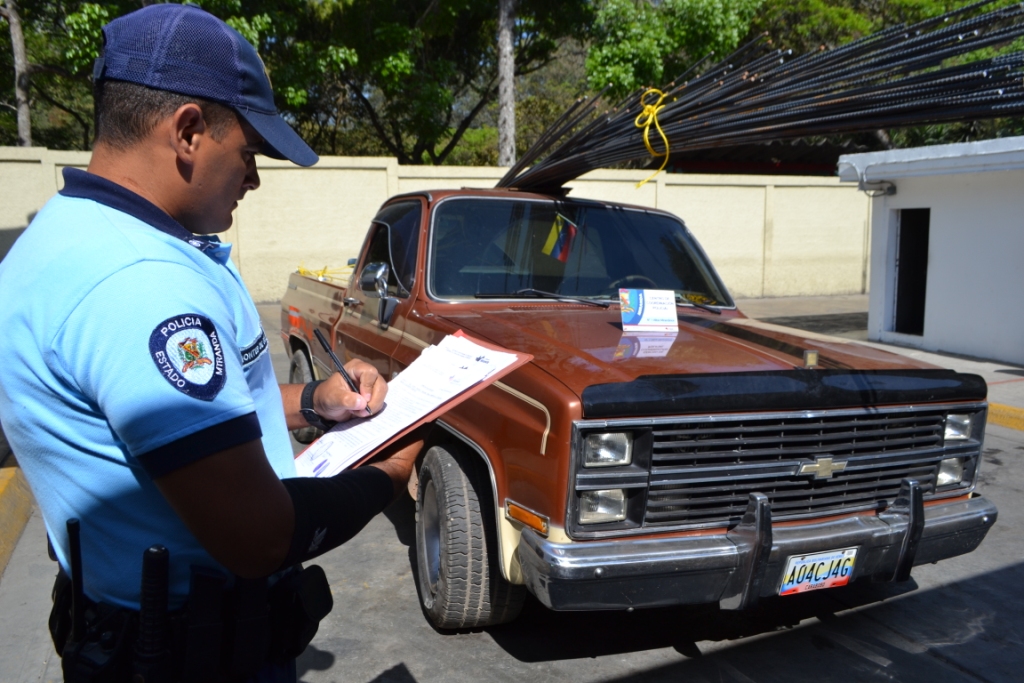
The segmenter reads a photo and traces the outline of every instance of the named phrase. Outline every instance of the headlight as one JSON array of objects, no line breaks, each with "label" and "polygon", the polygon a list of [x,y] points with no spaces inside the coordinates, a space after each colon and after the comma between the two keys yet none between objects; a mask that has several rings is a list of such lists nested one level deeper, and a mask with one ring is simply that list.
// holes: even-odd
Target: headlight
[{"label": "headlight", "polygon": [[590,490],[582,492],[580,501],[579,520],[581,524],[590,524],[606,522],[623,521],[626,517],[626,497],[623,489],[611,489],[609,490]]},{"label": "headlight", "polygon": [[949,458],[941,461],[936,484],[937,488],[959,483],[963,480],[964,470],[964,458]]},{"label": "headlight", "polygon": [[630,465],[632,457],[632,445],[633,441],[631,433],[595,433],[587,435],[584,442],[584,467],[601,467]]},{"label": "headlight", "polygon": [[946,419],[944,436],[945,440],[962,440],[970,438],[972,417],[972,414],[949,414]]}]

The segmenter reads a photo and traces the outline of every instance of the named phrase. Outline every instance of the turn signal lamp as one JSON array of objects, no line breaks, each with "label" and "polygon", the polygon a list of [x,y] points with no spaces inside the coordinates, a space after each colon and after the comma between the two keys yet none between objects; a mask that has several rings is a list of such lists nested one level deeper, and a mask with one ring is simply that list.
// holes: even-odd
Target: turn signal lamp
[{"label": "turn signal lamp", "polygon": [[519,522],[537,531],[546,537],[550,528],[547,519],[517,504],[506,500],[506,513],[509,518]]}]

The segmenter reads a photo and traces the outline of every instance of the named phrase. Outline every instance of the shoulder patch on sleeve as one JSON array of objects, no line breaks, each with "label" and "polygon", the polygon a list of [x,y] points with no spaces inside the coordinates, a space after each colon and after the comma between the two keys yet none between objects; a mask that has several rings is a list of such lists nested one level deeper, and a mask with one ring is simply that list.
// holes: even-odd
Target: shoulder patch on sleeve
[{"label": "shoulder patch on sleeve", "polygon": [[159,371],[174,388],[191,397],[211,402],[225,385],[226,369],[221,339],[212,322],[204,316],[189,313],[171,317],[157,325],[151,334],[149,342],[149,351]]},{"label": "shoulder patch on sleeve", "polygon": [[243,367],[246,368],[259,359],[268,349],[269,343],[264,331],[261,328],[260,333],[256,340],[247,346],[241,349]]}]

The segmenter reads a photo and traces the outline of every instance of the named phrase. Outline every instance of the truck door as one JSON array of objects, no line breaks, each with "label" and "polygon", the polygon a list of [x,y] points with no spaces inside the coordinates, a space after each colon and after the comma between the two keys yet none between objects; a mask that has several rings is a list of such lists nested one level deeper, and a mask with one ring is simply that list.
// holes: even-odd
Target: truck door
[{"label": "truck door", "polygon": [[[422,200],[412,199],[389,204],[380,211],[371,225],[363,252],[356,266],[355,275],[346,294],[344,309],[335,331],[335,347],[342,359],[360,358],[374,365],[383,377],[390,380],[391,358],[399,343],[413,299],[411,294],[414,282],[423,205]],[[382,329],[379,319],[379,298],[359,288],[360,275],[369,265],[380,263],[388,265],[387,296],[398,299],[398,304],[386,329]]]}]

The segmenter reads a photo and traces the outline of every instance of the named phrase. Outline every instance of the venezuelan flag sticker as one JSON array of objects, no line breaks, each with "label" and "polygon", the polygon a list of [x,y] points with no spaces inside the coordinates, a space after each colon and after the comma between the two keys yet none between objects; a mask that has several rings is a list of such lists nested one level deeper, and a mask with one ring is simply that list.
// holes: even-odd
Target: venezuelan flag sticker
[{"label": "venezuelan flag sticker", "polygon": [[578,231],[577,226],[567,218],[560,214],[557,214],[541,253],[552,257],[563,263],[567,262],[572,245]]}]

